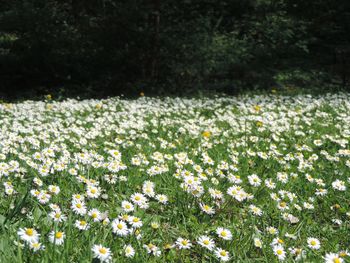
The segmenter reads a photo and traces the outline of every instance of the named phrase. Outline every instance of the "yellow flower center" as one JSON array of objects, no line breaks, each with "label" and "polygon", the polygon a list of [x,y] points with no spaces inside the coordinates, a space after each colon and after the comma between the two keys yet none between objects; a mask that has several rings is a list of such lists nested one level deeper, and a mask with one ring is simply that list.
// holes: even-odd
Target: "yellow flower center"
[{"label": "yellow flower center", "polygon": [[210,241],[209,243],[209,240],[205,240],[204,239],[203,244],[208,245],[209,245]]},{"label": "yellow flower center", "polygon": [[63,234],[62,232],[57,232],[55,235],[56,238],[58,239],[62,238]]},{"label": "yellow flower center", "polygon": [[222,231],[221,234],[222,237],[226,237],[227,235],[228,234],[224,231]]},{"label": "yellow flower center", "polygon": [[317,245],[316,244],[316,241],[314,240],[313,240],[309,243],[313,246]]},{"label": "yellow flower center", "polygon": [[148,243],[148,247],[151,251],[154,247],[154,245],[150,243],[149,245]]},{"label": "yellow flower center", "polygon": [[334,258],[333,261],[335,263],[340,263],[341,262],[339,258]]},{"label": "yellow flower center", "polygon": [[275,252],[279,255],[282,255],[283,253],[283,251],[282,250],[278,250]]},{"label": "yellow flower center", "polygon": [[203,137],[209,138],[211,136],[211,132],[209,131],[204,131],[202,134]]},{"label": "yellow flower center", "polygon": [[227,254],[227,252],[225,251],[221,251],[220,254],[222,256],[226,256]]},{"label": "yellow flower center", "polygon": [[118,225],[117,223],[117,228],[121,230],[122,228],[123,230],[123,226],[120,222]]},{"label": "yellow flower center", "polygon": [[35,231],[31,228],[29,228],[25,231],[26,235],[31,236],[33,236],[34,232]]},{"label": "yellow flower center", "polygon": [[99,252],[102,254],[106,254],[107,253],[107,249],[102,247],[102,248],[99,249]]}]

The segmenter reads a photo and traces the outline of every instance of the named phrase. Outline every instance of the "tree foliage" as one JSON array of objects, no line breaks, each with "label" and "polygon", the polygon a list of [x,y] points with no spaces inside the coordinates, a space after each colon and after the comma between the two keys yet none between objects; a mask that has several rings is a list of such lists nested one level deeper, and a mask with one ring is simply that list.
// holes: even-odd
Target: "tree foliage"
[{"label": "tree foliage", "polygon": [[[14,87],[21,92],[38,93],[49,92],[53,90],[74,94],[93,92],[104,94],[134,93],[143,90],[149,92],[184,93],[200,89],[211,89],[219,91],[232,92],[239,88],[264,88],[281,83],[294,83],[307,85],[317,80],[338,82],[344,86],[348,85],[350,44],[350,2],[346,0],[333,1],[327,0],[302,1],[298,0],[249,0],[245,1],[183,0],[178,1],[158,0],[131,0],[127,1],[105,0],[21,0],[11,1],[1,0],[0,5],[0,84],[4,92],[11,93]],[[294,81],[303,74],[308,76],[308,81]]]}]

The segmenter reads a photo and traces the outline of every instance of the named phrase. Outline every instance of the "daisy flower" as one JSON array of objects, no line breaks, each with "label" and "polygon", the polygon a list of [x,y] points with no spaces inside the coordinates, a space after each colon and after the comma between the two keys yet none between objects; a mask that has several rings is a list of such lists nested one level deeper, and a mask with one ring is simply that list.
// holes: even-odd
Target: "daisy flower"
[{"label": "daisy flower", "polygon": [[55,222],[62,222],[66,220],[67,218],[66,216],[59,211],[53,211],[49,213],[49,215],[53,220]]},{"label": "daisy flower", "polygon": [[153,244],[151,243],[147,244],[149,245],[143,245],[143,246],[146,250],[148,254],[152,254],[157,257],[159,257],[161,254],[161,252],[159,248]]},{"label": "daisy flower", "polygon": [[71,207],[71,208],[73,211],[75,213],[79,215],[85,215],[87,213],[87,209],[84,202],[82,201],[73,201]]},{"label": "daisy flower", "polygon": [[211,215],[215,214],[215,212],[214,208],[205,204],[202,204],[201,202],[200,206],[201,210],[207,214]]},{"label": "daisy flower", "polygon": [[211,251],[212,251],[215,246],[215,244],[213,240],[210,237],[206,236],[200,236],[197,241],[200,246],[201,244],[201,246],[206,248]]},{"label": "daisy flower", "polygon": [[30,244],[29,242],[29,247],[35,252],[40,250],[44,250],[45,249],[45,245],[44,247],[41,243],[37,242],[31,242]]},{"label": "daisy flower", "polygon": [[258,248],[262,248],[262,241],[258,238],[254,238],[254,246]]},{"label": "daisy flower", "polygon": [[134,257],[135,253],[135,252],[134,248],[130,245],[126,245],[125,247],[124,245],[124,252],[126,257],[130,258]]},{"label": "daisy flower", "polygon": [[62,245],[64,242],[65,235],[64,232],[62,232],[58,231],[58,232],[57,232],[54,231],[50,232],[49,236],[49,240],[50,242],[55,244],[56,245]]},{"label": "daisy flower", "polygon": [[231,240],[232,238],[232,234],[230,230],[220,227],[218,228],[217,228],[216,232],[219,237],[225,240]]},{"label": "daisy flower", "polygon": [[134,229],[135,228],[140,228],[143,224],[141,220],[140,219],[140,218],[134,216],[130,216],[128,219],[128,221]]},{"label": "daisy flower", "polygon": [[310,238],[307,239],[308,247],[314,250],[316,250],[320,249],[320,241],[318,239],[310,237]]},{"label": "daisy flower", "polygon": [[157,194],[155,198],[156,198],[156,200],[162,204],[167,204],[168,200],[168,197],[166,195],[162,194]]},{"label": "daisy flower", "polygon": [[118,219],[114,219],[112,222],[112,232],[115,233],[119,236],[127,236],[129,232],[129,231],[125,222]]},{"label": "daisy flower", "polygon": [[327,253],[324,258],[325,259],[325,263],[340,263],[344,262],[344,259],[339,256],[338,254],[334,253]]},{"label": "daisy flower", "polygon": [[96,258],[102,262],[110,262],[112,259],[112,254],[109,248],[105,247],[101,245],[95,245],[92,247],[93,257]]},{"label": "daisy flower", "polygon": [[257,187],[261,185],[261,179],[255,174],[251,174],[253,175],[248,176],[249,184],[255,187]]},{"label": "daisy flower", "polygon": [[82,220],[76,220],[74,225],[80,230],[87,230],[91,227],[90,226],[86,221]]},{"label": "daisy flower", "polygon": [[93,221],[95,222],[99,222],[101,219],[101,212],[97,209],[91,209],[88,213],[89,216],[92,217]]},{"label": "daisy flower", "polygon": [[229,259],[229,252],[226,251],[226,250],[219,248],[218,247],[215,251],[215,253],[216,257],[222,261],[228,261]]},{"label": "daisy flower", "polygon": [[122,204],[121,205],[124,211],[126,212],[130,212],[134,211],[134,205],[131,203],[127,201],[122,201]]},{"label": "daisy flower", "polygon": [[136,193],[132,195],[131,198],[132,202],[138,205],[142,205],[143,203],[147,202],[147,198],[142,194],[140,193]]},{"label": "daisy flower", "polygon": [[273,248],[273,251],[275,255],[276,255],[279,260],[283,261],[286,257],[286,253],[283,247],[284,246],[279,245],[275,245]]},{"label": "daisy flower", "polygon": [[17,233],[18,233],[19,237],[24,241],[28,243],[34,243],[38,242],[40,234],[34,229],[32,228],[20,228]]},{"label": "daisy flower", "polygon": [[188,239],[184,239],[180,237],[179,237],[175,243],[176,243],[176,244],[179,248],[180,249],[187,249],[191,248],[192,244],[191,243]]}]

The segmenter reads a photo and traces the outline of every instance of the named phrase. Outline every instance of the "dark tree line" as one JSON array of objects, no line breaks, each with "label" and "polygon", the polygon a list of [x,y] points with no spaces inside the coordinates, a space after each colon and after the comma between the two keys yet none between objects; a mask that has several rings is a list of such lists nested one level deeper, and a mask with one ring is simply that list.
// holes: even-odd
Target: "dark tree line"
[{"label": "dark tree line", "polygon": [[228,1],[208,0],[130,0],[126,1],[106,0],[0,0],[0,77],[1,95],[29,95],[53,92],[71,95],[88,94],[113,95],[122,93],[133,94],[143,91],[150,93],[172,93],[183,94],[200,89],[233,92],[238,89],[269,88],[278,85],[293,85],[297,86],[328,85],[349,86],[350,50],[350,1],[346,0],[293,0],[232,0]]}]

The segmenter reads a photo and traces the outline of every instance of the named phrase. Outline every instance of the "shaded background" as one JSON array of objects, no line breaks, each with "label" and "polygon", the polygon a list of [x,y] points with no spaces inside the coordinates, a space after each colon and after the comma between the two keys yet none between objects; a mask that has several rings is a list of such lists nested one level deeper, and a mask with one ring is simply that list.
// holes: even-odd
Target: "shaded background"
[{"label": "shaded background", "polygon": [[132,97],[142,92],[151,95],[186,95],[201,92],[221,92],[232,94],[245,90],[296,87],[334,89],[349,89],[350,61],[350,0],[344,0],[232,0],[226,1],[204,0],[130,0],[126,1],[108,0],[18,0],[14,1],[0,0],[0,98],[10,99],[31,98],[50,93],[59,98],[68,96],[101,97],[124,94]]}]

